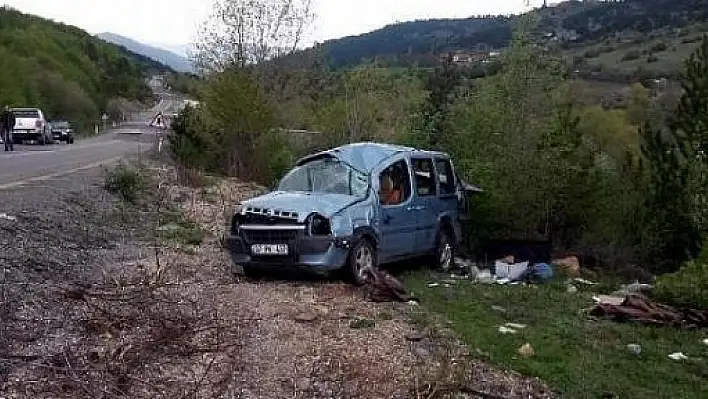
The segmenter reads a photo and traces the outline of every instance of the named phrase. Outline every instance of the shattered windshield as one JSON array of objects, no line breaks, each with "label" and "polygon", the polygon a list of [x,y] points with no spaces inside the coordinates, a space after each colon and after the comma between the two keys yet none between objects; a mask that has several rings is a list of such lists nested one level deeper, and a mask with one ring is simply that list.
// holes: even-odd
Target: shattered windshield
[{"label": "shattered windshield", "polygon": [[366,196],[368,188],[368,180],[367,175],[360,172],[335,158],[327,157],[308,162],[291,170],[281,181],[278,190],[283,191],[298,191],[349,195],[357,197],[362,197]]},{"label": "shattered windshield", "polygon": [[56,128],[63,128],[61,129],[69,128],[70,126],[68,122],[64,121],[54,121],[50,123],[52,124],[51,125]]}]

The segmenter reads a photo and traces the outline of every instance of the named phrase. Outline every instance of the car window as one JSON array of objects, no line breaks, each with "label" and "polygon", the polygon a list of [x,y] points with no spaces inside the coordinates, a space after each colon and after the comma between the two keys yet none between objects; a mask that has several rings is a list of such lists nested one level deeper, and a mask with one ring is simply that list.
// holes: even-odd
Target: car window
[{"label": "car window", "polygon": [[413,168],[415,179],[417,196],[427,196],[436,195],[436,188],[435,177],[433,167],[433,163],[431,159],[423,158],[425,159],[413,159]]},{"label": "car window", "polygon": [[379,189],[379,195],[380,203],[385,206],[392,206],[399,205],[407,201],[411,195],[411,182],[407,164],[404,160],[400,160],[382,171],[379,177],[380,186]]},{"label": "car window", "polygon": [[11,110],[15,116],[15,117],[26,118],[39,118],[40,116],[38,110],[18,109]]},{"label": "car window", "polygon": [[295,168],[283,177],[279,185],[279,190],[284,191],[298,191],[322,193],[350,195],[358,197],[366,197],[368,190],[368,176],[360,172],[335,158],[327,158],[313,160]]},{"label": "car window", "polygon": [[450,195],[455,194],[456,190],[455,178],[450,160],[446,159],[437,159],[436,162],[436,170],[440,184],[440,195]]}]

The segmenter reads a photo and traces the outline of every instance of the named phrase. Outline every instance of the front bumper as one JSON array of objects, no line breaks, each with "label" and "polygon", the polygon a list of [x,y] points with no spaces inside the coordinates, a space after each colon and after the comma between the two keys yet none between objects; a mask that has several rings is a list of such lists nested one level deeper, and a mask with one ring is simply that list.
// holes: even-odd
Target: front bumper
[{"label": "front bumper", "polygon": [[13,141],[18,142],[24,140],[38,140],[41,136],[42,132],[34,130],[13,130],[12,134],[13,138]]},{"label": "front bumper", "polygon": [[[230,254],[234,264],[254,269],[267,270],[301,270],[322,273],[338,270],[346,265],[351,240],[344,238],[320,237],[312,237],[299,234],[287,240],[263,240],[263,233],[259,237],[247,232],[240,232],[236,234],[231,233],[225,237],[225,245]],[[254,255],[251,251],[252,244],[288,244],[288,255]]]},{"label": "front bumper", "polygon": [[52,135],[55,140],[67,140],[71,138],[72,136],[72,134],[67,132],[63,132],[59,131],[55,132],[53,130]]}]

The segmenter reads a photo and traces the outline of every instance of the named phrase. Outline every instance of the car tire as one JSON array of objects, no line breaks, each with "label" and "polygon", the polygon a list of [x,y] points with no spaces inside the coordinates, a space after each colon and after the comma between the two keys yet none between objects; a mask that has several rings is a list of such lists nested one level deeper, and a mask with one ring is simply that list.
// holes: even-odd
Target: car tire
[{"label": "car tire", "polygon": [[263,271],[256,268],[241,265],[242,273],[242,275],[248,278],[249,279],[257,280],[261,279],[266,275]]},{"label": "car tire", "polygon": [[74,143],[74,139],[73,137],[66,140],[68,141],[65,141],[69,144],[73,144]]},{"label": "car tire", "polygon": [[360,286],[366,284],[369,280],[371,276],[366,274],[372,272],[378,265],[378,258],[376,250],[370,240],[362,237],[350,251],[348,259],[348,269],[349,275],[354,284]]},{"label": "car tire", "polygon": [[454,237],[449,228],[443,227],[438,234],[436,240],[435,251],[433,255],[433,263],[436,269],[442,272],[448,272],[453,268],[455,260],[455,252]]}]

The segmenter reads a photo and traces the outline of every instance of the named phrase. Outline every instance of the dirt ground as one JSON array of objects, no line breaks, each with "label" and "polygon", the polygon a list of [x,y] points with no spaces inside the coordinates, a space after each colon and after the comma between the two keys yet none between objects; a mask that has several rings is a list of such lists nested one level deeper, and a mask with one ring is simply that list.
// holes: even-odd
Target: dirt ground
[{"label": "dirt ground", "polygon": [[[429,322],[420,305],[404,303],[376,303],[368,301],[363,291],[343,282],[303,279],[252,281],[234,275],[229,260],[219,242],[234,204],[257,193],[259,188],[233,180],[220,180],[199,188],[183,187],[173,169],[150,163],[143,172],[151,177],[137,204],[128,204],[103,189],[103,174],[96,170],[46,184],[3,192],[0,213],[0,300],[0,398],[115,398],[411,398],[474,397],[539,398],[555,396],[542,383],[493,368],[475,360],[439,324]],[[160,226],[189,225],[189,220],[197,224],[165,235]],[[203,238],[195,239],[195,230],[204,230]]]}]

